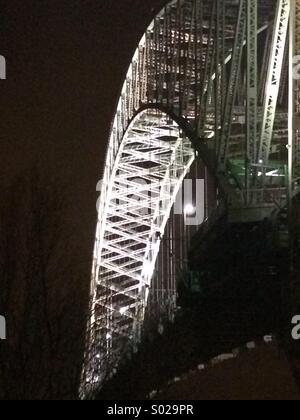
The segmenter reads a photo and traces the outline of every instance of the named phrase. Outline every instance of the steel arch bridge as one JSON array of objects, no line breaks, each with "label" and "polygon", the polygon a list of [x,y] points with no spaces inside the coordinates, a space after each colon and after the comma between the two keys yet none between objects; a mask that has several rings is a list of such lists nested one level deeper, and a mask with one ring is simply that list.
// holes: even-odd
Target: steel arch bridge
[{"label": "steel arch bridge", "polygon": [[216,182],[224,204],[234,213],[242,211],[250,217],[259,214],[266,218],[281,203],[286,201],[298,189],[300,173],[300,83],[296,57],[300,55],[300,0],[173,0],[154,19],[146,30],[131,61],[122,89],[111,130],[101,191],[91,287],[91,317],[88,330],[86,357],[83,375],[83,388],[98,386],[114,373],[122,357],[136,347],[140,341],[147,303],[162,242],[177,194],[194,161],[200,159]]}]

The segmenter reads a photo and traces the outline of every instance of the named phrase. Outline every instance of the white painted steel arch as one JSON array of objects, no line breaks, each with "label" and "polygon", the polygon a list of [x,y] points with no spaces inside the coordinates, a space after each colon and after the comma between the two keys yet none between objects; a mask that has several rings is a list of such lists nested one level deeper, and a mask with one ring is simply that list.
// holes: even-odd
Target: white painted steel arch
[{"label": "white painted steel arch", "polygon": [[134,336],[134,341],[138,340],[140,327],[142,322],[152,277],[164,232],[170,213],[183,180],[195,158],[195,154],[190,142],[179,127],[169,116],[158,110],[150,109],[143,111],[136,116],[127,129],[106,181],[102,185],[94,260],[92,294],[93,292],[93,324],[106,339],[107,346],[116,348],[123,337]]}]

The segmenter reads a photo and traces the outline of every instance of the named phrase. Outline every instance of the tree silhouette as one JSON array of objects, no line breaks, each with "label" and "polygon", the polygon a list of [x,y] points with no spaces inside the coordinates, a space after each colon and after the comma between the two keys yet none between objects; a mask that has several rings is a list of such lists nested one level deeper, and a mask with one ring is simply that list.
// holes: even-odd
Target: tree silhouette
[{"label": "tree silhouette", "polygon": [[0,399],[70,399],[77,398],[84,344],[85,312],[87,299],[85,287],[87,283],[82,268],[82,263],[74,247],[76,233],[67,222],[69,206],[66,183],[36,166],[23,174],[2,192],[3,196],[0,213],[0,314],[7,317],[7,341],[0,343]]}]

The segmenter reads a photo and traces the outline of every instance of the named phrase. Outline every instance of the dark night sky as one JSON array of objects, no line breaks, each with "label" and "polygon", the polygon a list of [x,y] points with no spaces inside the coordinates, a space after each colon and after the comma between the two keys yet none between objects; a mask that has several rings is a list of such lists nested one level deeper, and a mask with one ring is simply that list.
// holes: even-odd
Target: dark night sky
[{"label": "dark night sky", "polygon": [[[20,173],[25,174],[35,161],[43,167],[47,178],[53,171],[56,183],[61,182],[66,211],[60,223],[61,235],[70,241],[64,248],[64,256],[77,255],[78,269],[86,280],[85,289],[88,293],[96,219],[96,183],[102,177],[103,164],[110,127],[121,86],[133,53],[142,34],[156,12],[165,4],[164,0],[143,1],[139,0],[0,0],[0,54],[5,56],[7,61],[7,81],[0,80],[0,107],[1,111],[0,140],[0,192],[3,185],[9,185]],[[21,208],[21,220],[15,220],[16,225],[22,225],[24,216],[31,214],[31,208]],[[11,188],[11,196],[16,200],[15,188]],[[6,201],[0,196],[0,205]]]},{"label": "dark night sky", "polygon": [[62,163],[64,168],[82,176],[94,192],[95,180],[101,173],[101,166],[108,132],[119,90],[131,56],[144,29],[153,15],[166,1],[160,0],[143,1],[135,0],[1,0],[0,7],[0,54],[6,56],[8,80],[0,82],[1,130],[0,152],[1,156],[1,178],[9,179],[11,175],[18,171],[32,159],[44,158],[47,163],[58,168]]},{"label": "dark night sky", "polygon": [[58,178],[70,180],[66,199],[72,202],[68,220],[78,231],[75,246],[80,242],[89,271],[96,217],[96,184],[101,176],[109,130],[119,92],[132,55],[142,34],[156,12],[165,4],[164,0],[56,0],[0,0],[0,54],[5,56],[7,61],[7,81],[0,81],[1,136],[0,145],[0,185],[9,183],[19,173],[37,161],[55,173]]}]

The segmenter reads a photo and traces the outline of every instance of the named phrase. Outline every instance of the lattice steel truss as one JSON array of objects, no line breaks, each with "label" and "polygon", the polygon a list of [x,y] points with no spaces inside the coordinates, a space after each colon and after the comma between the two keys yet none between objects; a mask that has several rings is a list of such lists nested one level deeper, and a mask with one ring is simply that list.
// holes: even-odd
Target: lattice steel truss
[{"label": "lattice steel truss", "polygon": [[[300,185],[300,72],[295,70],[294,67],[290,69],[291,71],[291,77],[293,77],[292,90],[291,95],[293,95],[291,102],[291,114],[292,122],[291,127],[293,132],[293,136],[291,144],[292,148],[291,153],[292,151],[292,177],[293,185],[295,182],[295,187],[298,189]],[[300,60],[300,0],[293,0],[292,3],[293,7],[292,16],[293,21],[292,26],[291,42],[293,46],[291,54],[291,60],[290,67],[299,64]]]},{"label": "lattice steel truss", "polygon": [[263,110],[264,110],[262,127],[259,154],[259,160],[267,167],[273,135],[273,131],[275,119],[282,69],[285,48],[288,31],[290,8],[290,0],[278,0],[275,22],[275,29],[273,33],[271,56],[269,66]]},{"label": "lattice steel truss", "polygon": [[113,354],[107,354],[107,349],[122,349],[125,337],[132,337],[132,344],[137,344],[148,298],[151,281],[163,234],[178,191],[195,157],[190,141],[186,138],[176,123],[160,111],[145,110],[136,117],[127,130],[106,182],[102,186],[102,198],[105,194],[105,200],[100,202],[98,231],[94,257],[93,290],[93,335],[105,337],[105,350],[103,354],[103,342],[96,340],[94,350],[101,363],[108,355],[112,362]]},{"label": "lattice steel truss", "polygon": [[247,117],[246,121],[247,125],[247,145],[246,168],[246,184],[248,191],[250,187],[251,171],[251,166],[256,163],[257,153],[257,120],[258,98],[258,59],[257,55],[258,51],[257,32],[258,23],[257,8],[257,0],[247,0],[247,60],[248,64],[247,69],[247,90],[248,94],[247,111]]},{"label": "lattice steel truss", "polygon": [[[86,361],[83,374],[83,389],[100,384],[113,374],[124,354],[129,353],[138,345],[154,269],[167,222],[178,191],[197,153],[219,184],[220,190],[226,195],[239,191],[239,205],[249,205],[250,191],[252,187],[263,189],[259,197],[271,196],[263,191],[269,187],[276,190],[273,174],[279,171],[267,169],[270,158],[281,166],[281,152],[288,142],[288,110],[284,100],[288,92],[287,74],[288,56],[287,34],[290,8],[294,11],[297,30],[295,37],[295,51],[300,54],[299,32],[300,2],[291,0],[176,0],[169,3],[151,23],[141,40],[131,62],[121,93],[111,131],[101,191],[91,287],[92,312],[87,340]],[[245,161],[244,175],[240,180],[227,168],[233,159]],[[294,173],[299,173],[299,129],[295,133]],[[297,81],[294,102],[295,112],[299,113],[300,89]]]}]

